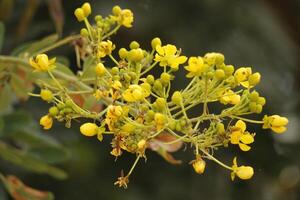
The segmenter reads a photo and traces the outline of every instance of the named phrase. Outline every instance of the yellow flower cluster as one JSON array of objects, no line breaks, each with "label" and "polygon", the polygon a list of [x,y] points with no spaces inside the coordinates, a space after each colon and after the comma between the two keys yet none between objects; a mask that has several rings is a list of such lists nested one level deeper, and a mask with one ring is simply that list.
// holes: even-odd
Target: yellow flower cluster
[{"label": "yellow flower cluster", "polygon": [[[232,166],[228,166],[214,157],[213,152],[223,147],[227,147],[231,144],[238,146],[241,151],[250,151],[253,145],[255,134],[247,130],[247,124],[252,123],[262,125],[262,129],[270,129],[277,133],[282,133],[287,130],[288,119],[277,115],[265,115],[263,119],[249,119],[250,114],[257,114],[262,112],[267,100],[253,88],[260,82],[261,76],[258,72],[252,73],[252,67],[244,67],[236,68],[232,65],[225,63],[225,57],[222,53],[211,52],[201,56],[194,56],[188,57],[181,54],[181,49],[171,44],[163,45],[159,37],[152,39],[150,50],[144,48],[136,41],[131,41],[127,47],[122,47],[115,53],[116,46],[110,37],[122,26],[129,28],[133,22],[133,13],[128,9],[122,9],[116,5],[112,10],[112,14],[107,17],[95,15],[95,24],[91,25],[87,18],[91,13],[91,6],[85,2],[82,7],[75,9],[75,16],[80,21],[84,21],[86,27],[80,30],[83,43],[79,60],[84,63],[84,68],[79,70],[77,75],[68,80],[64,80],[69,76],[56,77],[50,72],[55,66],[55,58],[49,60],[47,55],[41,54],[28,60],[35,71],[48,71],[52,83],[42,80],[40,94],[32,94],[52,104],[48,114],[41,118],[40,123],[44,129],[51,129],[54,119],[66,123],[66,127],[70,127],[73,120],[79,121],[78,118],[90,119],[92,121],[83,123],[80,127],[81,134],[88,137],[96,136],[101,142],[104,134],[111,135],[112,156],[119,156],[125,151],[137,155],[136,160],[126,176],[121,176],[115,184],[127,188],[129,177],[140,158],[146,158],[147,149],[154,150],[170,163],[176,164],[181,162],[172,157],[171,153],[179,150],[183,143],[192,148],[196,158],[189,162],[196,173],[203,174],[205,170],[207,160],[211,160],[231,171],[231,178],[250,179],[254,174],[253,168],[249,166],[238,166],[235,157]],[[173,91],[172,82],[176,76],[175,72],[181,67],[186,70],[186,76],[189,81],[186,87]],[[159,74],[150,72],[158,66],[162,67]],[[223,109],[214,113],[212,105],[216,105]]]}]

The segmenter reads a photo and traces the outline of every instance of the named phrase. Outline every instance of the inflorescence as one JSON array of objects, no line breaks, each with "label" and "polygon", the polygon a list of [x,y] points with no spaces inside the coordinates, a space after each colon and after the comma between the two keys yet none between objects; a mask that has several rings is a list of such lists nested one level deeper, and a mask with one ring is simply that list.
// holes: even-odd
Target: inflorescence
[{"label": "inflorescence", "polygon": [[[100,142],[107,136],[111,136],[112,156],[119,157],[125,151],[136,155],[136,159],[132,167],[126,175],[122,174],[114,184],[126,188],[129,181],[129,177],[140,158],[146,158],[146,149],[157,150],[158,141],[164,145],[185,144],[193,149],[195,159],[190,162],[196,173],[201,174],[205,171],[206,160],[214,161],[231,172],[231,178],[250,179],[255,172],[251,166],[239,166],[235,157],[232,166],[227,165],[214,157],[213,152],[219,148],[234,145],[238,146],[241,151],[249,151],[253,145],[255,134],[247,130],[247,123],[253,123],[261,125],[263,129],[270,129],[277,133],[284,133],[289,119],[276,115],[265,115],[262,120],[247,119],[247,115],[261,113],[266,101],[254,88],[260,82],[261,76],[259,72],[253,72],[251,67],[244,67],[236,68],[232,65],[225,64],[225,57],[220,53],[208,53],[203,56],[195,56],[189,57],[182,55],[181,49],[171,44],[163,44],[159,38],[154,38],[151,42],[151,50],[143,49],[137,41],[130,42],[129,48],[119,48],[109,39],[121,27],[131,28],[134,18],[132,11],[128,9],[123,9],[118,6],[113,7],[112,14],[105,18],[100,15],[95,15],[95,23],[91,25],[88,18],[92,13],[90,3],[84,3],[81,7],[76,9],[74,14],[79,22],[83,22],[86,26],[80,30],[81,40],[81,59],[92,58],[93,73],[88,80],[81,79],[80,70],[77,75],[79,81],[88,86],[86,90],[82,90],[64,85],[64,80],[57,78],[52,72],[57,67],[55,58],[49,59],[46,54],[40,54],[29,61],[34,70],[47,73],[50,78],[49,82],[42,82],[40,94],[30,94],[39,97],[52,105],[47,114],[41,118],[40,123],[44,129],[51,129],[54,120],[65,122],[67,127],[71,127],[71,121],[80,118],[88,119],[91,121],[82,124],[80,128],[81,134],[88,137],[96,136]],[[178,69],[183,66],[187,72],[186,76],[190,82],[185,88],[177,91],[172,91],[171,84]],[[88,110],[84,108],[74,100],[74,94],[88,96],[95,99],[103,108],[99,111]],[[218,103],[224,108],[218,113],[213,113],[209,107],[210,103]],[[155,68],[160,68],[160,76],[156,77],[150,73]],[[166,142],[160,139],[165,137],[172,139]],[[188,111],[193,110],[193,115]]]}]

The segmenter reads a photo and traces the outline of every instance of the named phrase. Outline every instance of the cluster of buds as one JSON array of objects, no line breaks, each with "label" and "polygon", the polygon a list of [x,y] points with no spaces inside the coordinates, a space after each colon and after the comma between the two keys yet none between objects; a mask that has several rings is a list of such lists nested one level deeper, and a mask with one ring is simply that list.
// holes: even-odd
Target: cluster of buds
[{"label": "cluster of buds", "polygon": [[[163,44],[159,38],[154,38],[149,45],[152,49],[143,48],[137,41],[132,41],[128,47],[117,47],[110,38],[121,26],[132,27],[133,15],[129,9],[122,9],[116,5],[112,10],[112,15],[104,18],[98,14],[95,18],[96,25],[91,25],[87,18],[91,13],[91,6],[86,2],[82,7],[75,10],[75,15],[78,21],[84,21],[86,26],[80,32],[87,45],[80,51],[86,51],[87,58],[82,56],[83,62],[90,62],[89,66],[92,70],[89,77],[83,77],[84,72],[79,71],[77,77],[80,84],[85,86],[85,90],[74,90],[74,88],[64,84],[64,80],[56,78],[51,71],[55,65],[55,59],[48,60],[47,56],[43,54],[31,59],[30,63],[35,70],[46,71],[52,80],[52,84],[45,82],[41,85],[45,86],[40,94],[31,94],[39,97],[53,105],[46,116],[42,117],[41,122],[45,129],[51,128],[53,120],[64,121],[70,126],[73,119],[82,118],[92,121],[81,124],[80,131],[82,135],[90,137],[96,136],[101,141],[105,139],[104,135],[111,136],[112,155],[118,157],[125,151],[135,154],[137,158],[127,175],[119,177],[115,184],[127,188],[129,177],[140,158],[146,158],[147,149],[156,151],[171,163],[180,163],[169,154],[178,150],[184,142],[193,148],[195,158],[191,163],[196,173],[200,174],[204,173],[207,160],[211,160],[231,171],[232,181],[236,175],[241,179],[250,179],[255,172],[251,166],[238,166],[235,157],[233,166],[228,166],[217,159],[212,155],[217,149],[231,145],[238,146],[241,151],[249,151],[254,141],[255,134],[246,130],[247,123],[261,124],[263,129],[271,129],[277,133],[285,132],[288,119],[277,115],[267,116],[260,120],[248,119],[245,115],[261,113],[266,101],[254,88],[260,82],[261,76],[258,72],[252,73],[252,67],[244,67],[236,68],[232,65],[226,64],[224,55],[220,53],[208,53],[203,56],[194,56],[188,57],[182,54],[181,49],[171,44]],[[185,88],[172,92],[171,85],[177,71],[180,67],[184,67],[189,83]],[[71,93],[84,96],[95,101],[97,105],[103,105],[102,110],[97,111],[86,109],[72,98]],[[211,103],[219,103],[223,108],[221,112],[215,114],[212,110]],[[160,75],[154,76],[150,71],[159,65]],[[194,108],[194,114],[188,112]],[[118,49],[118,53],[113,52]]]}]

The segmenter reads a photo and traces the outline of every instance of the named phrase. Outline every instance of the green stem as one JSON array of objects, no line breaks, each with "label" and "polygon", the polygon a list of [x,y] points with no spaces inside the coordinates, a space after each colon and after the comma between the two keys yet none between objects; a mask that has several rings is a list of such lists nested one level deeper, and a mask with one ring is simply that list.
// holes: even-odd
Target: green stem
[{"label": "green stem", "polygon": [[122,25],[117,25],[113,30],[109,32],[105,35],[103,36],[102,40],[106,39],[107,38],[116,32],[121,26]]},{"label": "green stem", "polygon": [[52,50],[58,47],[62,46],[71,42],[80,38],[82,36],[78,35],[73,35],[68,37],[67,37],[55,43],[54,44],[40,50],[33,55],[35,55],[47,52]]},{"label": "green stem", "polygon": [[110,54],[109,56],[112,61],[118,66],[119,66],[119,64],[117,60]]},{"label": "green stem", "polygon": [[127,177],[129,177],[133,171],[136,165],[141,157],[140,154],[136,159],[130,170],[126,176]]},{"label": "green stem", "polygon": [[140,76],[142,76],[148,72],[154,67],[155,67],[155,65],[159,62],[154,62],[154,63],[140,74]]},{"label": "green stem", "polygon": [[259,124],[263,124],[265,122],[262,121],[254,120],[241,117],[232,115],[228,117],[239,119],[247,122]]},{"label": "green stem", "polygon": [[226,165],[220,161],[218,160],[214,157],[205,151],[206,150],[200,149],[209,159],[217,163],[221,166],[231,171],[233,170],[231,166],[230,168],[228,165]]}]

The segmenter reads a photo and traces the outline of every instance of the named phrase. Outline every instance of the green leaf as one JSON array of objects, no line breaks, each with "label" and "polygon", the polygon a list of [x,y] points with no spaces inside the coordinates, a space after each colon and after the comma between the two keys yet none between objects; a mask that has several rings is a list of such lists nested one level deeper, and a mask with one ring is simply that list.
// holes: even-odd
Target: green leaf
[{"label": "green leaf", "polygon": [[20,45],[14,49],[13,50],[11,53],[12,56],[18,56],[25,52],[26,52],[27,49],[33,44],[35,43],[33,42],[28,42],[24,43]]},{"label": "green leaf", "polygon": [[26,185],[18,178],[12,175],[5,177],[1,175],[1,179],[10,195],[15,199],[18,200],[52,200],[54,199],[54,195],[50,192],[46,191],[41,191],[30,187]]},{"label": "green leaf", "polygon": [[95,69],[94,71],[95,63],[95,59],[93,57],[89,57],[85,59],[83,66],[83,70],[81,74],[82,74],[81,77],[82,79],[87,78],[95,77]]},{"label": "green leaf", "polygon": [[94,96],[92,95],[91,95],[86,98],[85,99],[83,106],[83,108],[89,110],[93,110],[93,107],[98,104],[98,102]]},{"label": "green leaf", "polygon": [[7,145],[4,143],[0,142],[0,157],[14,164],[22,167],[33,172],[43,174],[47,174],[55,178],[60,179],[62,180],[67,178],[67,176],[66,172],[58,168],[45,163],[42,161],[37,159],[30,155],[25,153],[25,152],[15,148]]},{"label": "green leaf", "polygon": [[35,42],[29,43],[24,44],[23,46],[18,48],[13,51],[13,55],[20,56],[21,56],[26,53],[27,54],[34,55],[38,53],[43,49],[49,47],[49,46],[54,44],[59,38],[57,34],[53,34],[53,35],[48,36],[44,38],[41,40]]},{"label": "green leaf", "polygon": [[0,54],[3,47],[3,44],[5,32],[5,28],[4,24],[0,21]]},{"label": "green leaf", "polygon": [[5,113],[9,113],[7,112],[11,111],[12,107],[11,102],[12,104],[13,96],[12,91],[10,85],[6,84],[5,84],[3,88],[0,88],[0,115],[4,114]]},{"label": "green leaf", "polygon": [[74,74],[70,68],[65,65],[61,63],[57,62],[56,64],[56,68],[55,69],[59,71],[64,73],[65,74],[69,75],[74,76]]},{"label": "green leaf", "polygon": [[11,82],[11,86],[15,93],[17,97],[23,100],[27,100],[28,98],[28,92],[31,92],[33,90],[33,86],[32,85],[28,85],[28,80],[25,80],[28,78],[22,78],[19,76],[15,74],[12,74]]},{"label": "green leaf", "polygon": [[5,126],[2,132],[2,137],[9,138],[14,141],[18,143],[22,147],[26,147],[26,153],[38,159],[47,163],[58,163],[63,161],[69,158],[69,154],[66,148],[65,148],[59,143],[49,136],[44,133],[40,133],[36,123],[29,115],[29,114],[23,111],[18,111],[11,114],[4,116],[3,119]]}]

